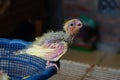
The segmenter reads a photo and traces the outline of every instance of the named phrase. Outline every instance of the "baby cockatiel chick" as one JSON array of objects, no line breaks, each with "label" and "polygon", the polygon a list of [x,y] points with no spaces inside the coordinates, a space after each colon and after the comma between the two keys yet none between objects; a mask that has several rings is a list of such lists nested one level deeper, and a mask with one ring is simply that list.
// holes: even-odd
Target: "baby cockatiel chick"
[{"label": "baby cockatiel chick", "polygon": [[0,80],[9,80],[10,78],[7,74],[2,71],[0,71]]},{"label": "baby cockatiel chick", "polygon": [[73,20],[69,20],[66,24],[65,22],[64,29],[67,34],[70,34],[70,37],[75,37],[75,36],[79,31],[79,29],[83,26],[81,21],[77,19],[71,19]]},{"label": "baby cockatiel chick", "polygon": [[79,30],[82,26],[82,22],[80,20],[76,19],[71,19],[73,20],[70,20],[67,22],[65,24],[63,28],[64,28],[65,32],[64,31],[60,31],[54,32],[53,31],[46,33],[41,37],[37,37],[35,41],[29,46],[27,47],[29,48],[19,51],[21,52],[17,54],[26,54],[24,53],[31,55],[36,56],[48,61],[46,65],[48,65],[45,67],[56,66],[57,69],[57,67],[54,63],[50,63],[50,61],[54,61],[55,62],[59,60],[66,52],[68,49],[69,43],[70,45],[74,37],[78,32]]},{"label": "baby cockatiel chick", "polygon": [[[63,27],[67,35],[68,33],[70,40],[71,44],[73,40],[75,36],[76,36],[80,29],[83,25],[81,21],[77,19],[74,19],[70,20],[66,23],[65,23],[64,27]],[[70,44],[70,43],[69,42],[69,44]]]}]

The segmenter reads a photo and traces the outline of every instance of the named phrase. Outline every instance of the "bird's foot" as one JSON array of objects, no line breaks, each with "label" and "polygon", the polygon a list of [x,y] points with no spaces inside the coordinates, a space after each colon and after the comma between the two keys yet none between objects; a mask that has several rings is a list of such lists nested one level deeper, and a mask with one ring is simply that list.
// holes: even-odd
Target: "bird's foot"
[{"label": "bird's foot", "polygon": [[56,63],[52,63],[49,61],[47,61],[46,65],[46,69],[47,68],[54,66],[55,66],[58,72],[59,69]]}]

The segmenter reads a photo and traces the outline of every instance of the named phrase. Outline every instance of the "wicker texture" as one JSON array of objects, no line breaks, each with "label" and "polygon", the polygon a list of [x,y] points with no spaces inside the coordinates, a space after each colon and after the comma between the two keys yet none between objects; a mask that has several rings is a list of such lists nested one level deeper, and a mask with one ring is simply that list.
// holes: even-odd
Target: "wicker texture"
[{"label": "wicker texture", "polygon": [[[30,42],[28,42],[21,40],[12,40],[8,39],[0,38],[0,70],[1,70],[6,73],[11,77],[11,80],[21,80],[21,78],[23,78],[25,76],[36,74],[40,73],[44,73],[46,71],[45,67],[46,65],[46,61],[40,58],[33,56],[23,54],[19,55],[16,55],[12,52],[25,48],[28,44],[29,46]],[[47,74],[43,74],[46,75],[48,77],[52,76],[53,75],[48,75],[48,72]],[[54,70],[53,72],[55,72]],[[52,73],[51,71],[50,73]]]},{"label": "wicker texture", "polygon": [[61,60],[61,70],[57,73],[59,74],[55,75],[51,78],[49,79],[52,80],[120,80],[120,70],[108,68],[100,67],[96,66],[96,65],[91,67],[91,65],[86,64],[82,63],[78,63],[73,61],[63,60]]},{"label": "wicker texture", "polygon": [[80,80],[84,75],[86,71],[87,68],[88,70],[89,66],[88,64],[79,63],[71,61],[66,60],[62,60],[60,62],[61,64],[61,68],[57,75],[55,75],[49,80]]},{"label": "wicker texture", "polygon": [[101,67],[95,66],[93,70],[87,73],[87,74],[84,80],[120,80],[120,70],[108,68],[107,67],[103,68],[105,67]]}]

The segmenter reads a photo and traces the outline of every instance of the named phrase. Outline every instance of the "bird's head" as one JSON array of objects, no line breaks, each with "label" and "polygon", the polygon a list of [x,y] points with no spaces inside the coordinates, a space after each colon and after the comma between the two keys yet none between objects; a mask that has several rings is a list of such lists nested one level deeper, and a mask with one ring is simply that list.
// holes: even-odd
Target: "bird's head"
[{"label": "bird's head", "polygon": [[77,19],[72,19],[68,21],[67,21],[64,26],[64,28],[65,32],[71,35],[71,36],[75,36],[79,31],[79,29],[83,26],[81,21]]}]

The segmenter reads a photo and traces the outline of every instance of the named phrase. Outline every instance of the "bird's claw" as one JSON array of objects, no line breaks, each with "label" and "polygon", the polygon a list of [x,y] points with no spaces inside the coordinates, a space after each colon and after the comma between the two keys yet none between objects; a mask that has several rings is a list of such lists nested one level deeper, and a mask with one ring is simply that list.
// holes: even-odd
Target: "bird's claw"
[{"label": "bird's claw", "polygon": [[57,70],[59,70],[58,65],[57,67],[56,63],[52,63],[49,61],[48,60],[46,64],[46,68],[48,68],[54,66],[55,66]]}]

